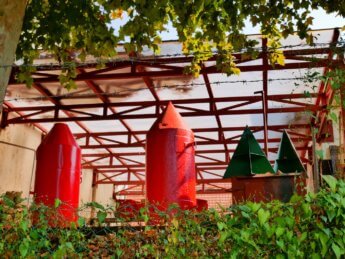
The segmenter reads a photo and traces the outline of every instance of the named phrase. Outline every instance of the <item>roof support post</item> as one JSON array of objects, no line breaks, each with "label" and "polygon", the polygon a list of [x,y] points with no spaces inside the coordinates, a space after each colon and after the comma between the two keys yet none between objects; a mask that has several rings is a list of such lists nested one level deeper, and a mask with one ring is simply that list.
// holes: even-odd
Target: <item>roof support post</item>
[{"label": "roof support post", "polygon": [[268,68],[267,47],[267,38],[262,39],[263,57],[263,75],[262,73],[263,79],[263,89],[261,93],[262,94],[263,112],[264,135],[264,151],[266,155],[266,158],[268,155],[268,126],[267,128],[268,117],[267,113],[268,109],[267,95],[268,89],[268,73],[267,66]]},{"label": "roof support post", "polygon": [[92,180],[92,187],[95,187],[97,185],[98,177],[97,169],[94,169],[92,173],[93,173]]}]

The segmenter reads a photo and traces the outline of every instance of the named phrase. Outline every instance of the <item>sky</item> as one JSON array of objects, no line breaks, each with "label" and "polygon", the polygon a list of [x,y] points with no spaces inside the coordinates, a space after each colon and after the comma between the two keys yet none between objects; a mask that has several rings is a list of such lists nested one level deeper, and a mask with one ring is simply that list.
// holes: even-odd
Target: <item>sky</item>
[{"label": "sky", "polygon": [[[313,10],[310,15],[314,17],[313,24],[311,27],[313,29],[327,29],[331,28],[340,27],[340,28],[345,26],[345,18],[343,18],[334,14],[328,14],[322,9],[318,10]],[[176,40],[177,38],[177,33],[171,25],[169,28],[169,32],[162,32],[161,36],[163,40]],[[254,27],[249,23],[247,23],[247,25],[243,32],[246,34],[259,34],[260,32],[260,28],[258,27]]]},{"label": "sky", "polygon": [[[322,9],[318,10],[314,10],[310,13],[313,18],[314,16],[313,23],[310,27],[315,30],[320,29],[328,29],[337,27],[341,28],[345,26],[345,18],[340,17],[335,15],[334,13],[328,14]],[[178,39],[176,31],[171,24],[167,26],[168,30],[161,33],[160,35],[163,41],[170,40],[176,40]],[[246,34],[260,34],[260,26],[253,27],[248,21],[246,26],[243,32]],[[117,19],[112,21],[111,25],[115,30],[115,34],[117,34],[119,26],[124,25],[127,21],[127,17],[124,15],[123,19]],[[129,41],[128,37],[125,41]]]}]

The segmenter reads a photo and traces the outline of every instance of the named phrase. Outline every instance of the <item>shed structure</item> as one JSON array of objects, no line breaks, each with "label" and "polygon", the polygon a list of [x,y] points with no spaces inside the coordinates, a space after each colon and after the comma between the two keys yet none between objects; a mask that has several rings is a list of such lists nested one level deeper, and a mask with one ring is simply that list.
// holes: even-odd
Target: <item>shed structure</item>
[{"label": "shed structure", "polygon": [[296,36],[290,36],[282,41],[281,49],[285,56],[285,66],[269,64],[267,55],[270,50],[265,39],[260,35],[248,35],[249,39],[257,40],[258,55],[255,59],[249,58],[244,51],[234,54],[237,65],[241,70],[241,74],[228,76],[217,71],[215,59],[217,53],[203,64],[199,77],[195,78],[184,73],[184,68],[193,58],[182,54],[182,44],[176,41],[169,41],[161,43],[161,51],[158,56],[148,49],[134,55],[127,55],[122,46],[118,47],[119,56],[105,62],[103,67],[99,68],[99,63],[90,57],[86,63],[77,63],[76,89],[67,90],[60,85],[59,77],[62,67],[53,61],[49,54],[43,53],[36,62],[32,88],[28,88],[23,84],[16,81],[18,67],[13,67],[4,105],[1,121],[1,128],[16,127],[20,124],[32,125],[44,135],[49,131],[55,122],[64,122],[68,124],[82,151],[82,163],[83,177],[92,175],[92,186],[108,185],[113,186],[114,197],[125,197],[129,199],[139,200],[144,197],[145,171],[145,136],[152,125],[162,112],[168,103],[172,102],[185,121],[192,129],[195,135],[195,153],[197,180],[197,196],[208,200],[211,207],[217,203],[222,204],[230,201],[231,187],[228,180],[222,178],[244,129],[248,125],[272,166],[276,159],[282,132],[286,130],[289,134],[301,161],[311,177],[312,155],[312,128],[318,128],[315,139],[319,144],[326,140],[325,130],[329,129],[327,105],[331,103],[334,93],[329,83],[316,78],[337,67],[344,67],[343,53],[345,48],[339,44],[339,29],[312,30],[315,41],[312,47]]}]

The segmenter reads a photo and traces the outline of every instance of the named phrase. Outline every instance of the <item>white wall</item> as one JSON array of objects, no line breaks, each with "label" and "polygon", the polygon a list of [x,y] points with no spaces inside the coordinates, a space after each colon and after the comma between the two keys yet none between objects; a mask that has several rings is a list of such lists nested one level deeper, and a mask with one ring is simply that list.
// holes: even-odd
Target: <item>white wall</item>
[{"label": "white wall", "polygon": [[23,192],[23,197],[28,197],[30,189],[30,182],[32,187],[34,182],[35,151],[41,141],[41,133],[32,126],[22,125],[10,125],[4,129],[0,129],[0,195],[7,191],[16,191]]},{"label": "white wall", "polygon": [[111,184],[104,184],[102,185],[98,185],[96,188],[95,186],[96,190],[95,201],[104,205],[114,205],[113,196],[113,185]]},{"label": "white wall", "polygon": [[82,181],[80,187],[80,191],[79,206],[84,209],[81,210],[80,215],[86,218],[92,218],[96,217],[95,213],[89,208],[85,208],[85,204],[93,201],[101,204],[106,207],[110,206],[114,206],[114,202],[112,198],[113,196],[113,185],[111,184],[104,185],[92,186],[93,172],[92,170],[86,170],[82,170]]},{"label": "white wall", "polygon": [[92,187],[93,172],[94,171],[90,170],[85,169],[87,170],[82,170],[82,181],[80,187],[80,204],[81,206],[86,203],[93,201],[97,202],[103,205],[113,205],[114,203],[112,198],[113,196],[113,185],[111,184],[105,184]]},{"label": "white wall", "polygon": [[92,201],[92,170],[82,170],[82,180],[80,186],[80,188],[79,203],[81,207],[84,204]]}]

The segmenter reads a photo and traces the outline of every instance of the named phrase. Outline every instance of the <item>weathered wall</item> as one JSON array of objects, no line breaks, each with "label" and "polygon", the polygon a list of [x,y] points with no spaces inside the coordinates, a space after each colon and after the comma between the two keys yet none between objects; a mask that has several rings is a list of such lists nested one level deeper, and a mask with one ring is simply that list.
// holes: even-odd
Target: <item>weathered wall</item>
[{"label": "weathered wall", "polygon": [[83,209],[80,215],[87,218],[92,218],[96,217],[95,212],[90,208],[85,208],[85,204],[93,201],[101,204],[105,206],[114,206],[114,202],[112,198],[113,196],[113,185],[104,185],[92,186],[93,172],[92,170],[82,170],[82,179],[80,187],[80,197],[79,201],[80,201],[79,205]]},{"label": "weathered wall", "polygon": [[93,201],[100,203],[103,205],[108,205],[113,204],[112,194],[113,192],[113,185],[109,184],[104,185],[100,185],[93,187],[92,184],[93,173],[92,170],[82,170],[82,179],[80,187],[80,204],[81,206],[86,203]]},{"label": "weathered wall", "polygon": [[96,190],[95,201],[104,205],[113,205],[114,203],[112,198],[113,196],[113,185],[109,184],[105,184],[107,185],[98,185],[96,188],[95,186]]},{"label": "weathered wall", "polygon": [[92,170],[82,170],[82,178],[80,186],[80,192],[79,203],[81,207],[84,204],[92,201]]},{"label": "weathered wall", "polygon": [[0,129],[0,192],[1,194],[7,191],[23,191],[23,197],[29,197],[30,183],[32,187],[31,190],[33,190],[34,180],[35,151],[41,141],[41,133],[30,126],[22,125],[11,125],[4,129]]}]

